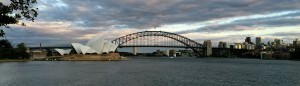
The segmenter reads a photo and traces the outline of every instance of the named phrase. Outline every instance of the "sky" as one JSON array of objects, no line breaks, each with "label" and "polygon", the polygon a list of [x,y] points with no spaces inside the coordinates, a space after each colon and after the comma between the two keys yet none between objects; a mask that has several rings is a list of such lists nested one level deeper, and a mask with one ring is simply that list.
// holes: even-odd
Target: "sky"
[{"label": "sky", "polygon": [[[201,43],[205,40],[212,40],[215,46],[219,41],[223,41],[231,43],[238,42],[243,42],[246,37],[248,36],[252,37],[253,42],[255,37],[262,37],[264,42],[278,38],[290,43],[295,39],[300,37],[300,0],[38,0],[38,2],[35,6],[39,8],[38,12],[39,14],[34,23],[25,21],[27,27],[16,25],[10,25],[12,29],[5,29],[7,38],[9,40],[14,44],[22,42],[26,43],[29,46],[38,46],[40,42],[45,46],[64,46],[74,42],[84,43],[95,36],[101,36],[106,39],[111,40],[131,33],[143,31],[165,31],[179,34]],[[1,0],[2,2],[7,3],[7,0]]]}]

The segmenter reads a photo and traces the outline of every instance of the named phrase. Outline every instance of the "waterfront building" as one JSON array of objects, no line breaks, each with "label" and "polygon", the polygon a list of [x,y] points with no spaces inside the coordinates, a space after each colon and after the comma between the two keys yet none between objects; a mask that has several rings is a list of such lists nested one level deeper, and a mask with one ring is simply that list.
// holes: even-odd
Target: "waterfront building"
[{"label": "waterfront building", "polygon": [[255,45],[256,43],[255,49],[263,49],[264,46],[262,42],[261,41],[261,37],[256,37],[256,41]]},{"label": "waterfront building", "polygon": [[268,46],[266,44],[262,44],[261,47],[262,51],[263,50],[267,49]]},{"label": "waterfront building", "polygon": [[[77,54],[92,54],[96,53],[97,54],[101,54],[105,53],[114,52],[116,49],[117,47],[118,46],[108,41],[94,41],[95,43],[93,43],[89,45],[85,45],[78,43],[72,43],[72,46],[75,50]],[[97,43],[98,42],[98,45]]]},{"label": "waterfront building", "polygon": [[55,48],[57,49],[53,49],[60,54],[62,56],[70,54],[70,53],[72,49],[61,49]]},{"label": "waterfront building", "polygon": [[243,44],[241,43],[235,43],[234,45],[234,49],[243,49]]},{"label": "waterfront building", "polygon": [[[105,40],[100,37],[96,37],[88,41],[86,45],[78,43],[71,43],[72,47],[73,47],[77,54],[101,54],[105,53],[114,52],[118,46],[119,45],[114,44],[107,40]],[[55,49],[55,51],[56,51],[61,55],[70,54],[71,50],[69,49]]]},{"label": "waterfront building", "polygon": [[298,48],[300,47],[300,40],[297,39],[293,41],[293,47]]},{"label": "waterfront building", "polygon": [[262,42],[260,41],[262,41],[261,37],[256,37],[256,46],[260,46]]},{"label": "waterfront building", "polygon": [[249,50],[254,50],[255,49],[255,45],[254,44],[250,44],[250,46]]},{"label": "waterfront building", "polygon": [[47,50],[43,49],[32,49],[30,50],[29,51],[29,52],[31,56],[32,59],[37,59],[46,58],[48,53],[47,54]]},{"label": "waterfront building", "polygon": [[243,45],[244,45],[243,49],[248,49],[249,47],[249,43],[248,42],[244,42]]},{"label": "waterfront building", "polygon": [[243,43],[244,47],[243,49],[252,50],[255,48],[255,45],[247,42],[245,42]]},{"label": "waterfront building", "polygon": [[230,49],[235,49],[235,45],[233,43],[231,46],[230,44]]},{"label": "waterfront building", "polygon": [[177,53],[175,49],[171,49],[169,52],[169,55],[173,57],[176,57],[176,53]]},{"label": "waterfront building", "polygon": [[219,48],[229,48],[228,44],[225,42],[220,41],[218,47]]},{"label": "waterfront building", "polygon": [[165,50],[164,49],[163,54],[169,57],[170,55],[169,50]]},{"label": "waterfront building", "polygon": [[218,48],[223,48],[223,42],[221,40],[218,45]]},{"label": "waterfront building", "polygon": [[206,42],[205,40],[203,44],[205,48],[204,53],[205,56],[211,56],[212,54],[212,44],[211,40],[206,40]]},{"label": "waterfront building", "polygon": [[246,45],[244,43],[240,43],[241,47],[241,49],[246,49]]},{"label": "waterfront building", "polygon": [[227,42],[224,42],[223,47],[225,48],[229,48],[229,46]]},{"label": "waterfront building", "polygon": [[243,43],[234,43],[231,47],[234,49],[244,49],[251,50],[255,49],[255,45],[253,44],[247,43],[249,42],[245,42]]}]

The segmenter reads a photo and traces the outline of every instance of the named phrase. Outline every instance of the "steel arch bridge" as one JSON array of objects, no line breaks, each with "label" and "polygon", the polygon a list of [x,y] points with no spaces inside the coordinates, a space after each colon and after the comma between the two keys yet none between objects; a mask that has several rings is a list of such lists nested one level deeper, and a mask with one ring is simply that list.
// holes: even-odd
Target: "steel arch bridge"
[{"label": "steel arch bridge", "polygon": [[[201,49],[203,48],[202,44],[199,43],[186,37],[173,33],[161,31],[142,31],[144,32],[139,32],[130,34],[117,38],[112,41],[112,42],[120,46],[118,47],[162,47],[179,48],[189,48],[193,50],[196,54],[201,55]],[[134,40],[140,39],[144,37],[152,37],[153,40],[147,40],[147,41],[151,42],[158,39],[154,38],[156,37],[160,37],[167,38],[174,40],[179,44],[179,43],[182,45],[170,45],[167,43],[158,44],[154,45],[148,45],[150,44],[143,45],[137,44],[131,45],[127,45],[127,42]]]}]

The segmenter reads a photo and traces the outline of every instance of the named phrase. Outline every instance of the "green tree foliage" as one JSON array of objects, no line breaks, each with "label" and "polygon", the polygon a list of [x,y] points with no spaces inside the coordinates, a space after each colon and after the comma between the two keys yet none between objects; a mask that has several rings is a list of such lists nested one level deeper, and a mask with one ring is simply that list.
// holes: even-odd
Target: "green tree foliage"
[{"label": "green tree foliage", "polygon": [[[10,4],[7,5],[3,4],[4,3],[0,1],[0,28],[4,26],[4,27],[9,28],[8,24],[18,24],[19,22],[19,20],[26,20],[34,22],[34,18],[37,17],[38,13],[37,12],[38,8],[34,8],[34,4],[38,2],[35,0],[10,0]],[[3,37],[5,34],[3,29],[0,29],[0,37]],[[22,22],[21,25],[25,26],[24,22],[23,24]]]},{"label": "green tree foliage", "polygon": [[16,56],[15,52],[12,46],[8,40],[0,40],[0,59],[2,59],[15,58]]},{"label": "green tree foliage", "polygon": [[[1,1],[0,4],[0,26],[2,26],[9,27],[6,25],[11,24],[17,24],[21,19],[25,19],[33,22],[35,17],[37,17],[38,13],[37,12],[37,8],[35,8],[34,9],[33,4],[37,3],[36,0],[9,0],[12,2],[8,5],[4,5]],[[23,22],[22,25],[25,25]]]},{"label": "green tree foliage", "polygon": [[0,40],[0,48],[13,48],[9,41],[7,40]]},{"label": "green tree foliage", "polygon": [[21,43],[17,45],[17,48],[13,48],[9,41],[7,40],[0,40],[0,46],[1,44],[0,49],[0,59],[27,59],[31,56],[26,52],[27,49],[24,43]]},{"label": "green tree foliage", "polygon": [[18,56],[18,59],[27,59],[31,56],[26,52],[27,49],[24,43],[19,43],[21,44],[18,44],[16,49],[15,49]]},{"label": "green tree foliage", "polygon": [[[38,3],[37,2],[36,0],[10,0],[10,2],[9,4],[5,4],[4,5],[3,0],[1,0],[0,3],[0,38],[3,38],[5,35],[5,33],[2,27],[9,28],[8,24],[20,24],[19,20],[26,20],[34,22],[34,18],[36,18],[38,14],[37,11],[39,9],[35,8],[34,9],[34,4]],[[0,39],[0,59],[20,59],[29,58],[29,54],[27,53],[26,52],[26,47],[24,43],[18,44],[16,49],[14,49],[8,40],[4,39]],[[22,22],[21,25],[25,26],[24,22],[23,24]]]}]

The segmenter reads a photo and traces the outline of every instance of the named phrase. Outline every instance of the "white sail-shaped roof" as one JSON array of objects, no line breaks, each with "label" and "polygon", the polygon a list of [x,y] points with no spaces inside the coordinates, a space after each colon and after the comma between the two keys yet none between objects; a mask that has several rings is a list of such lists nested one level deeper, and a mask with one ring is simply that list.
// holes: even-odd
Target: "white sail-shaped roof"
[{"label": "white sail-shaped roof", "polygon": [[95,53],[97,52],[88,46],[83,46],[85,45],[81,46],[82,55],[83,53],[85,55],[87,53]]},{"label": "white sail-shaped roof", "polygon": [[114,52],[116,50],[117,46],[116,44],[110,43],[109,44],[110,48],[109,46],[109,52]]},{"label": "white sail-shaped roof", "polygon": [[104,42],[105,40],[99,37],[95,37],[97,38],[94,38],[89,41],[88,40],[87,46],[91,47],[93,49],[99,54],[101,54],[103,51],[102,50],[104,46]]},{"label": "white sail-shaped roof", "polygon": [[81,48],[83,45],[79,43],[71,43],[71,44],[75,50],[77,54],[78,54],[82,53]]},{"label": "white sail-shaped roof", "polygon": [[59,49],[57,48],[53,50],[57,51],[61,56],[62,54],[62,56],[70,54],[71,50],[72,49]]},{"label": "white sail-shaped roof", "polygon": [[117,44],[113,44],[112,42],[112,50],[110,51],[115,52],[118,46]]},{"label": "white sail-shaped roof", "polygon": [[109,45],[108,52],[111,52],[113,49],[113,44],[112,43],[108,43]]},{"label": "white sail-shaped roof", "polygon": [[96,53],[98,54],[99,53],[95,50],[91,48],[89,49],[88,49],[86,53],[91,53],[89,54]]},{"label": "white sail-shaped roof", "polygon": [[110,42],[105,41],[103,46],[102,51],[104,53],[108,53],[109,51],[109,46],[110,48],[109,43]]},{"label": "white sail-shaped roof", "polygon": [[102,36],[97,36],[93,38],[86,43],[86,45],[83,45],[79,43],[72,43],[72,45],[77,53],[80,54],[80,53],[84,54],[89,53],[94,53],[101,54],[105,52],[105,53],[114,52],[118,46],[119,45],[114,44],[107,40],[105,40],[102,38],[100,37]]}]

